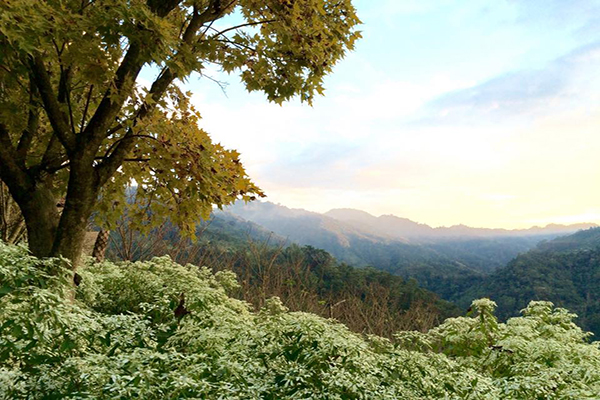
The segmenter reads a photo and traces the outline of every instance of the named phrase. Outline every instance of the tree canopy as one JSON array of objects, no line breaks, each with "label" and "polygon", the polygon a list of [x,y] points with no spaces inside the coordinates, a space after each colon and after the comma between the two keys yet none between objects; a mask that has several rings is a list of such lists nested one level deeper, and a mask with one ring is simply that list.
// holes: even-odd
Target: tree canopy
[{"label": "tree canopy", "polygon": [[[216,66],[229,73],[237,73],[249,91],[263,91],[270,101],[280,103],[296,96],[310,104],[316,94],[323,94],[323,78],[354,44],[360,34],[354,29],[359,22],[350,0],[131,0],[51,0],[42,2],[31,0],[12,0],[0,3],[0,179],[6,183],[25,218],[30,248],[38,256],[63,255],[77,263],[87,220],[95,210],[108,217],[102,220],[110,226],[112,214],[121,213],[126,202],[124,189],[134,181],[138,184],[138,216],[168,217],[190,231],[199,217],[206,217],[213,205],[221,206],[239,198],[250,200],[263,193],[246,175],[237,152],[212,143],[207,133],[198,127],[199,114],[178,84],[195,72],[201,75],[207,66]],[[157,71],[156,79],[147,87],[139,84],[139,76],[145,67]],[[60,197],[67,198],[62,213],[55,208]]]}]

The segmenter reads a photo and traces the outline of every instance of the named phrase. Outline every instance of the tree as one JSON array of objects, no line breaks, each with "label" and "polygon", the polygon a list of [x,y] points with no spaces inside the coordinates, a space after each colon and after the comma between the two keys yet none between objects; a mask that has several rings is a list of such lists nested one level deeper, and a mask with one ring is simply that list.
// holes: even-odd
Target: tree
[{"label": "tree", "polygon": [[[229,73],[238,73],[249,91],[262,90],[270,101],[280,103],[296,96],[310,103],[315,95],[323,93],[323,78],[360,35],[354,28],[359,22],[350,0],[13,0],[0,3],[0,177],[7,185],[25,220],[30,250],[37,256],[63,256],[78,264],[87,220],[96,211],[108,229],[125,207],[126,186],[136,182],[138,206],[130,215],[137,215],[145,228],[158,219],[168,217],[191,233],[198,218],[208,216],[213,205],[222,206],[240,198],[250,200],[263,194],[248,178],[236,152],[212,143],[208,135],[198,127],[199,114],[190,103],[189,93],[183,93],[176,84],[196,72],[202,73],[207,65],[216,65]],[[144,67],[158,72],[149,89],[140,85],[138,79]],[[66,198],[62,214],[56,208],[57,198]]]}]

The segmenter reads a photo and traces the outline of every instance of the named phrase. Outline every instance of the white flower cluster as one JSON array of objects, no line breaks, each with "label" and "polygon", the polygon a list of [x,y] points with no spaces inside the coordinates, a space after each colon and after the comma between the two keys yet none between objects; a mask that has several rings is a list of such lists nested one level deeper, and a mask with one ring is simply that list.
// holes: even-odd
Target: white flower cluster
[{"label": "white flower cluster", "polygon": [[428,333],[399,332],[394,341],[352,333],[343,325],[306,313],[289,313],[279,299],[268,300],[264,309],[254,314],[245,303],[229,297],[225,289],[236,284],[229,274],[214,275],[206,269],[179,265],[164,257],[147,262],[116,264],[108,262],[87,265],[79,271],[82,280],[74,299],[67,272],[52,261],[41,261],[29,256],[24,248],[0,245],[0,399],[92,398],[205,399],[598,399],[600,391],[600,348],[573,323],[574,315],[547,302],[532,302],[519,317],[500,324],[494,316],[495,303],[485,298],[474,302],[469,316],[450,319]]}]

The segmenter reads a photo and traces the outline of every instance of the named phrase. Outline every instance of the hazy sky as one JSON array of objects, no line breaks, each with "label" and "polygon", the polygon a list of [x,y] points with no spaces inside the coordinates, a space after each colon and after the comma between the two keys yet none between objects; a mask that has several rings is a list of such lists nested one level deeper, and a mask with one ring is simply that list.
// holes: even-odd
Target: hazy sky
[{"label": "hazy sky", "polygon": [[281,106],[269,104],[261,93],[248,94],[235,76],[213,75],[229,84],[225,95],[217,85],[205,79],[191,79],[187,84],[202,115],[202,125],[215,140],[240,151],[250,176],[265,190],[270,201],[321,212],[340,207],[360,208],[375,215],[393,214],[437,226],[461,223],[476,226],[512,228],[552,222],[565,223],[583,221],[600,222],[600,1],[560,0],[356,0],[364,37],[326,81],[326,96],[317,100],[312,108],[295,101]]}]

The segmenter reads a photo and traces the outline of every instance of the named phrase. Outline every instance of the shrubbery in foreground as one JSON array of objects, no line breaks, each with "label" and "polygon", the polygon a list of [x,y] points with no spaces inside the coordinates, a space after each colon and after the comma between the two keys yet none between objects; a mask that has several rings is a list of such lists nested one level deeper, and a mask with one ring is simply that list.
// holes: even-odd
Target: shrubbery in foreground
[{"label": "shrubbery in foreground", "polygon": [[394,343],[378,337],[364,338],[349,331],[345,326],[307,313],[288,313],[277,299],[271,299],[259,312],[251,312],[247,305],[226,295],[236,283],[234,275],[224,272],[213,274],[206,268],[178,265],[165,257],[142,263],[86,265],[80,272],[83,278],[75,295],[57,261],[40,261],[28,255],[25,249],[0,245],[0,398],[138,398],[149,399],[203,398],[214,399],[422,399],[458,398],[481,399],[579,399],[600,397],[600,350],[597,343],[588,343],[588,336],[572,322],[574,315],[547,302],[532,302],[521,317],[499,324],[493,315],[494,303],[486,299],[473,302],[473,316],[450,319],[428,333],[399,332]]}]

